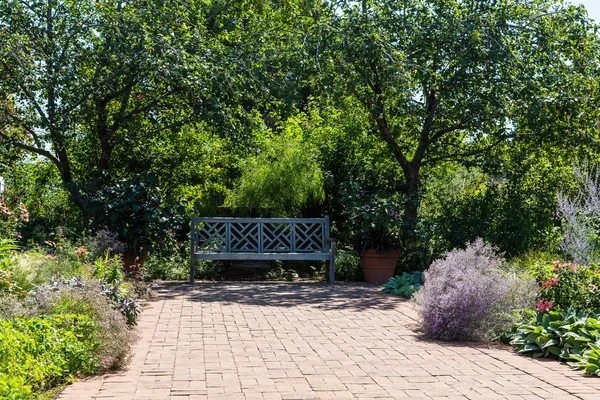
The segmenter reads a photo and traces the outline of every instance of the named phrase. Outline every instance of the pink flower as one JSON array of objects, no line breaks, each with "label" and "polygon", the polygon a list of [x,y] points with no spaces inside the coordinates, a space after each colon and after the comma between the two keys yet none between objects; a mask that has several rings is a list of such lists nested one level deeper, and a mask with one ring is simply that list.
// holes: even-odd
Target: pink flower
[{"label": "pink flower", "polygon": [[540,312],[544,312],[545,310],[544,302],[543,300],[539,300],[537,304],[537,307]]},{"label": "pink flower", "polygon": [[554,261],[553,264],[553,270],[555,273],[558,269],[559,263],[560,265],[559,261]]},{"label": "pink flower", "polygon": [[575,273],[577,270],[577,266],[573,265],[571,265],[571,272]]},{"label": "pink flower", "polygon": [[75,254],[79,256],[84,255],[86,255],[88,253],[86,249],[83,247],[78,248],[75,252]]},{"label": "pink flower", "polygon": [[543,299],[540,299],[537,304],[537,307],[540,312],[550,311],[552,308],[553,304],[551,301],[547,301]]}]

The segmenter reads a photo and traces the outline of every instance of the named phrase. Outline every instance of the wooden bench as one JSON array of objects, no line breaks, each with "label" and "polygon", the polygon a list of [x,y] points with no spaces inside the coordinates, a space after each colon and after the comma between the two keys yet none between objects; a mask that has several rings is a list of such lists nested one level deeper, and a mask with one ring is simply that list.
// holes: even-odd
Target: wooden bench
[{"label": "wooden bench", "polygon": [[192,217],[190,240],[191,244],[190,283],[194,283],[195,261],[200,259],[223,260],[322,260],[329,261],[329,268],[326,276],[329,283],[334,284],[335,258],[337,239],[330,238],[329,223],[329,218],[300,218],[296,219],[278,218],[232,218],[218,217],[202,218]]}]

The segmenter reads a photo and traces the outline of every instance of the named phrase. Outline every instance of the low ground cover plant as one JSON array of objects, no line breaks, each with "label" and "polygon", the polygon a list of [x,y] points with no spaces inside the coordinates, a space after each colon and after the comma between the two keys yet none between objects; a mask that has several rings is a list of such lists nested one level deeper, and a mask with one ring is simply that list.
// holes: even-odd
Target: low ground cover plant
[{"label": "low ground cover plant", "polygon": [[35,392],[42,391],[76,376],[96,373],[101,365],[96,353],[101,341],[97,323],[89,316],[77,314],[60,314],[31,318],[0,321],[0,399],[28,399]]},{"label": "low ground cover plant", "polygon": [[420,283],[415,283],[413,275],[406,273],[401,274],[391,278],[387,283],[383,285],[383,291],[391,294],[398,295],[407,299],[412,297],[412,295],[420,290],[422,286]]},{"label": "low ground cover plant", "polygon": [[576,355],[572,356],[573,361],[568,364],[576,370],[583,370],[586,374],[596,376],[600,376],[600,345],[597,341],[597,343],[589,343],[586,350],[582,354],[578,356]]},{"label": "low ground cover plant", "polygon": [[510,343],[519,354],[530,355],[535,358],[545,357],[556,358],[564,362],[568,362],[570,366],[591,375],[600,375],[599,351],[600,341],[600,322],[597,314],[571,309],[564,311],[554,311],[538,312],[528,321],[515,326]]},{"label": "low ground cover plant", "polygon": [[0,246],[0,399],[31,399],[58,384],[70,381],[76,377],[117,369],[126,363],[136,333],[130,328],[136,324],[141,308],[135,296],[137,287],[123,272],[121,258],[108,250],[102,257],[95,257],[83,246],[76,246],[64,241],[59,243],[51,242],[45,248],[21,252],[13,245]]},{"label": "low ground cover plant", "polygon": [[529,320],[515,326],[511,344],[519,354],[529,354],[535,358],[546,357],[558,358],[563,361],[570,361],[573,356],[581,356],[588,347],[589,343],[600,341],[600,324],[595,313],[578,312],[571,309],[564,311],[538,312]]}]

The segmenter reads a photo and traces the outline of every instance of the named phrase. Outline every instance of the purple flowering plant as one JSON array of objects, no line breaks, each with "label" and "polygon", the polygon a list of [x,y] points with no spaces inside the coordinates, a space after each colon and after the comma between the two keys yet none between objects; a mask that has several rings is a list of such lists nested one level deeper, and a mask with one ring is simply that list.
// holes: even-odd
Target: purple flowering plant
[{"label": "purple flowering plant", "polygon": [[371,192],[360,188],[355,184],[351,183],[343,186],[340,194],[342,203],[344,207],[344,213],[349,223],[354,243],[361,253],[369,249],[374,249],[379,253],[387,252],[400,247],[402,232],[404,228],[403,213],[402,209],[405,202],[404,198],[397,194],[390,194],[383,192]]},{"label": "purple flowering plant", "polygon": [[416,294],[415,301],[418,305],[423,331],[427,337],[445,340],[487,340],[496,338],[506,331],[520,319],[520,310],[532,309],[535,304],[536,283],[534,279],[509,268],[501,253],[493,246],[486,244],[481,238],[466,244],[465,249],[455,249],[447,253],[441,258],[433,262],[425,273],[425,283],[421,291]]}]

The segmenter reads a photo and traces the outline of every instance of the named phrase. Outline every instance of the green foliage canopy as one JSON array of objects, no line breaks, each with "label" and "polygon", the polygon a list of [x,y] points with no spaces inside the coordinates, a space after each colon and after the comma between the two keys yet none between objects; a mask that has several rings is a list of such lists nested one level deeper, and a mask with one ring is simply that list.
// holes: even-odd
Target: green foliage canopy
[{"label": "green foliage canopy", "polygon": [[305,207],[311,204],[322,202],[324,198],[323,186],[324,182],[323,175],[314,153],[309,144],[302,140],[302,131],[300,119],[293,119],[286,122],[286,127],[282,135],[265,138],[260,152],[254,157],[243,163],[241,176],[232,194],[227,200],[226,205],[237,207],[255,207],[268,208],[283,216],[296,215]]},{"label": "green foliage canopy", "polygon": [[555,143],[567,140],[586,141],[598,118],[598,111],[588,103],[598,95],[598,40],[595,27],[582,9],[551,0],[511,1],[480,1],[426,0],[403,2],[388,0],[370,1],[343,1],[318,23],[313,32],[322,39],[312,53],[324,71],[319,77],[322,88],[333,94],[354,96],[363,106],[376,128],[373,132],[387,145],[390,154],[402,168],[405,182],[407,220],[416,220],[422,167],[449,161],[453,162],[481,157],[500,144],[523,140],[545,143]]}]

